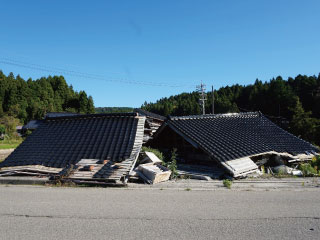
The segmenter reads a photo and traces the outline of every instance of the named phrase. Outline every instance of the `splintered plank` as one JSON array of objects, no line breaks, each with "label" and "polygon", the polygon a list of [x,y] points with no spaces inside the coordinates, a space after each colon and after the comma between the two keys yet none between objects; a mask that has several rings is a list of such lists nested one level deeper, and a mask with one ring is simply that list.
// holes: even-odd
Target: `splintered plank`
[{"label": "splintered plank", "polygon": [[45,173],[54,173],[58,174],[62,169],[63,168],[57,168],[47,167],[39,165],[27,165],[23,166],[7,167],[5,167],[0,169],[0,172],[20,171],[40,172]]}]

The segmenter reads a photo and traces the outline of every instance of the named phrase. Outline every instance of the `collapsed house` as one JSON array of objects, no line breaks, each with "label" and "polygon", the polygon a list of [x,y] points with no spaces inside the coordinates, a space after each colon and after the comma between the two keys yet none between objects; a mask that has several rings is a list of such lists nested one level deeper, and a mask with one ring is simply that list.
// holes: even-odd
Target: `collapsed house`
[{"label": "collapsed house", "polygon": [[128,174],[132,170],[138,157],[142,144],[144,132],[145,117],[135,113],[120,113],[118,114],[100,114],[78,115],[51,117],[46,117],[33,133],[7,158],[0,165],[0,176],[13,175],[20,175],[53,176],[57,178],[79,182],[126,183]]},{"label": "collapsed house", "polygon": [[166,117],[144,110],[139,108],[134,109],[134,113],[135,112],[142,116],[144,116],[146,117],[144,133],[144,143],[152,139],[153,135],[163,123],[165,121]]},{"label": "collapsed house", "polygon": [[214,170],[221,168],[225,170],[234,177],[241,177],[254,172],[258,172],[276,156],[282,156],[286,161],[291,163],[300,161],[309,160],[320,151],[319,149],[307,142],[289,133],[276,125],[259,112],[249,112],[247,113],[238,113],[173,117],[169,117],[167,121],[163,124],[153,136],[153,140],[148,143],[151,147],[157,148],[165,152],[175,148],[178,150],[179,162],[198,165],[201,164],[215,166]]},{"label": "collapsed house", "polygon": [[178,174],[183,175],[193,175],[201,179],[212,178],[219,178],[227,173],[235,178],[246,176],[251,173],[263,171],[271,166],[280,169],[287,165],[291,166],[300,162],[309,160],[320,152],[318,148],[280,128],[259,112],[171,117],[167,118],[136,108],[134,113],[95,114],[80,115],[68,114],[46,116],[31,135],[0,164],[0,176],[21,175],[49,176],[55,179],[68,180],[80,183],[126,184],[129,177],[134,177],[134,172],[144,176],[154,183],[168,178],[170,171],[162,166],[160,159],[155,162],[151,153],[145,153],[151,163],[140,165],[133,171],[141,149],[142,144],[149,140],[146,145],[159,149],[164,153],[168,153],[175,147],[178,151]]}]

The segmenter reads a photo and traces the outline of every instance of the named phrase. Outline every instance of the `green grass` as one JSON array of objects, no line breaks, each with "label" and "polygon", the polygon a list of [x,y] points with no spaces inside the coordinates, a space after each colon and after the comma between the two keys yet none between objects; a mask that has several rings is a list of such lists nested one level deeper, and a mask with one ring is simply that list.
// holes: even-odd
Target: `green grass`
[{"label": "green grass", "polygon": [[9,149],[14,148],[14,149],[20,145],[22,141],[23,140],[0,140],[0,149]]},{"label": "green grass", "polygon": [[10,144],[0,144],[0,149],[10,149],[18,147],[20,143],[14,143]]}]

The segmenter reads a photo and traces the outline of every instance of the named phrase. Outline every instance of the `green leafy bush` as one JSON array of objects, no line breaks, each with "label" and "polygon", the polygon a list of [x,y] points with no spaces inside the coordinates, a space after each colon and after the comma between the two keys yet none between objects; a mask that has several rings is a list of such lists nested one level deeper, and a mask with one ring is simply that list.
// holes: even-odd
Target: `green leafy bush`
[{"label": "green leafy bush", "polygon": [[16,136],[16,126],[20,124],[20,123],[19,119],[15,118],[11,116],[4,116],[0,118],[0,124],[2,127],[3,128],[4,126],[4,133],[11,138],[15,138]]},{"label": "green leafy bush", "polygon": [[171,170],[172,174],[171,172],[171,179],[176,178],[178,176],[177,167],[177,160],[176,162],[177,154],[177,150],[178,149],[174,148],[171,153],[170,160],[165,164],[168,169]]},{"label": "green leafy bush", "polygon": [[6,129],[4,125],[0,124],[0,134],[4,134]]},{"label": "green leafy bush", "polygon": [[304,163],[299,165],[299,169],[301,170],[304,177],[309,176],[313,176],[318,174],[318,172],[311,164],[307,163]]},{"label": "green leafy bush", "polygon": [[163,152],[161,152],[157,149],[152,148],[143,146],[141,151],[144,152],[151,152],[155,154],[161,161],[164,161],[164,157],[162,153]]},{"label": "green leafy bush", "polygon": [[230,180],[227,179],[223,180],[223,184],[225,188],[226,186],[226,188],[231,189],[232,183],[234,183]]},{"label": "green leafy bush", "polygon": [[317,171],[320,172],[320,156],[316,156],[312,159],[311,163],[312,167]]}]

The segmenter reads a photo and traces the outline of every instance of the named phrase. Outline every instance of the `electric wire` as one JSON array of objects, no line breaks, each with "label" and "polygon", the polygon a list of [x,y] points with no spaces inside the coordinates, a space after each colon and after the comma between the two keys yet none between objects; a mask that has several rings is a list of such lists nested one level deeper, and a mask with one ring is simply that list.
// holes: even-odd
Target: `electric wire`
[{"label": "electric wire", "polygon": [[155,82],[135,81],[131,81],[124,79],[113,79],[100,75],[81,72],[70,70],[60,68],[50,67],[43,65],[36,64],[19,61],[7,58],[0,58],[0,63],[13,66],[29,69],[41,71],[45,72],[49,72],[54,74],[58,74],[72,76],[87,79],[102,81],[107,82],[118,83],[139,85],[159,87],[172,87],[170,88],[194,87],[194,85],[180,84],[171,84],[163,82]]}]

